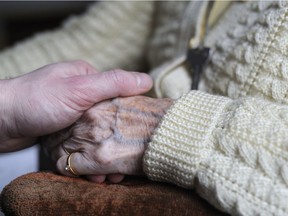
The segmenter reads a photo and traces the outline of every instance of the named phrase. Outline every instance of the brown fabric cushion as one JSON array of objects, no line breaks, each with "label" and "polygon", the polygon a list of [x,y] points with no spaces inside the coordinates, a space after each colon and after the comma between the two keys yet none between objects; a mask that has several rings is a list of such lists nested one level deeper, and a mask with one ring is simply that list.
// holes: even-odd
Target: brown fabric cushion
[{"label": "brown fabric cushion", "polygon": [[1,204],[3,212],[7,215],[43,215],[50,216],[59,215],[63,216],[68,215],[97,215],[101,216],[114,215],[172,215],[195,215],[200,216],[213,215],[225,215],[215,209],[197,195],[192,191],[186,190],[167,184],[152,182],[146,179],[138,178],[128,178],[120,184],[111,184],[107,183],[99,184],[93,183],[81,178],[71,178],[57,175],[52,173],[39,172],[37,173],[31,173],[17,178],[4,188],[1,195]]}]

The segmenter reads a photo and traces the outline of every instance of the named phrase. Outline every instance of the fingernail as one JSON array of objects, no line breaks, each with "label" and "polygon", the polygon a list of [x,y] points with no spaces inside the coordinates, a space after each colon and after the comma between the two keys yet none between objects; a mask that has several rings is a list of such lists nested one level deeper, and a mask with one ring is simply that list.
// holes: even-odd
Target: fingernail
[{"label": "fingernail", "polygon": [[153,82],[150,76],[144,73],[135,73],[136,75],[137,87],[146,89],[150,89],[152,87],[153,83]]}]

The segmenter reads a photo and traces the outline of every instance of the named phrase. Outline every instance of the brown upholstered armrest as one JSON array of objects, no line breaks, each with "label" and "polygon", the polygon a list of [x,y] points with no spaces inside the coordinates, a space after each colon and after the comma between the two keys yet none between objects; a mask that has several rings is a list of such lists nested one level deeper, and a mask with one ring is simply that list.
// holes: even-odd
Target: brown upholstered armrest
[{"label": "brown upholstered armrest", "polygon": [[89,182],[85,179],[64,177],[52,173],[39,172],[28,174],[17,178],[4,188],[1,195],[1,201],[2,211],[7,215],[62,215],[99,215],[103,216],[112,215],[167,215],[165,216],[174,215],[198,215],[225,215],[215,209],[197,195],[192,191],[186,190],[167,184],[152,182],[146,179],[138,178],[127,178],[122,184],[111,184],[107,183],[99,184]]}]

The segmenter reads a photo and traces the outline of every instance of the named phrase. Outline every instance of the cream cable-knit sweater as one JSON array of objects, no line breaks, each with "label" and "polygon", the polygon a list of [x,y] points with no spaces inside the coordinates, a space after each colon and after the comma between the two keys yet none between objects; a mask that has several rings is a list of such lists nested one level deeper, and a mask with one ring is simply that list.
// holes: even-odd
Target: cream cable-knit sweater
[{"label": "cream cable-knit sweater", "polygon": [[[234,215],[288,215],[288,108],[287,104],[288,78],[288,2],[271,2],[234,3],[213,29],[209,33],[206,43],[212,47],[214,51],[212,59],[203,76],[202,90],[212,93],[210,94],[193,91],[180,98],[165,116],[161,124],[158,128],[145,154],[144,163],[145,171],[151,179],[170,182],[189,188],[195,188],[197,192],[215,206]],[[218,96],[211,94],[219,94],[229,97]]]},{"label": "cream cable-knit sweater", "polygon": [[[214,49],[211,62],[204,72],[200,91],[194,91],[186,94],[175,102],[163,119],[156,131],[144,157],[144,170],[151,179],[171,182],[187,188],[195,188],[199,194],[219,209],[235,215],[288,215],[288,109],[287,105],[288,77],[287,57],[288,45],[288,2],[267,2],[234,3],[209,33],[205,43]],[[186,51],[179,44],[179,38],[190,39],[183,36],[189,28],[187,19],[194,19],[189,14],[194,2],[103,2],[90,9],[85,15],[68,21],[62,30],[45,33],[0,54],[0,69],[2,77],[15,76],[51,62],[78,58],[85,59],[101,70],[116,67],[123,67],[136,70],[145,54],[149,36],[148,57],[151,68],[157,67]]]},{"label": "cream cable-knit sweater", "polygon": [[141,2],[102,2],[92,4],[88,11],[84,15],[76,17],[72,17],[65,22],[62,28],[54,31],[46,32],[39,34],[30,39],[18,44],[12,48],[4,51],[0,55],[0,79],[14,77],[41,67],[46,64],[61,61],[83,59],[95,66],[99,71],[104,71],[109,69],[120,68],[138,71],[142,69],[145,62],[145,54],[146,46],[152,23],[153,3]]}]

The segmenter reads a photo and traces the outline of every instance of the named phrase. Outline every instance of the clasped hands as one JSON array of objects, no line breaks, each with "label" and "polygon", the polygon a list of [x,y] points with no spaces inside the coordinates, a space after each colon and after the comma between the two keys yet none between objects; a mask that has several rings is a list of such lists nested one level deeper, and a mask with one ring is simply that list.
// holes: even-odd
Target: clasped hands
[{"label": "clasped hands", "polygon": [[80,175],[84,175],[90,180],[98,183],[103,182],[106,178],[111,182],[117,183],[121,181],[125,175],[142,175],[142,159],[144,152],[153,132],[159,123],[166,110],[171,104],[171,99],[157,99],[141,96],[135,96],[131,97],[116,98],[97,103],[84,113],[81,118],[70,127],[43,138],[42,143],[52,157],[57,166],[57,170],[63,175],[74,176],[74,174],[65,170],[68,155],[72,153],[70,160],[73,167],[73,171]]},{"label": "clasped hands", "polygon": [[54,63],[22,76],[12,79],[0,81],[0,87],[3,93],[0,97],[0,113],[1,119],[0,152],[15,151],[32,145],[39,140],[50,156],[61,174],[69,176],[74,175],[66,170],[68,156],[70,155],[69,161],[78,175],[85,176],[90,180],[97,182],[103,182],[106,178],[112,182],[120,182],[125,175],[135,175],[142,174],[142,157],[153,132],[163,116],[172,103],[171,99],[155,99],[137,95],[147,92],[152,86],[152,80],[148,75],[135,72],[128,72],[120,70],[114,70],[106,72],[98,72],[88,63],[81,61]]}]

